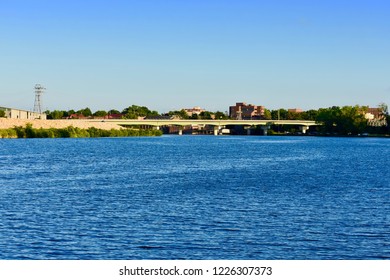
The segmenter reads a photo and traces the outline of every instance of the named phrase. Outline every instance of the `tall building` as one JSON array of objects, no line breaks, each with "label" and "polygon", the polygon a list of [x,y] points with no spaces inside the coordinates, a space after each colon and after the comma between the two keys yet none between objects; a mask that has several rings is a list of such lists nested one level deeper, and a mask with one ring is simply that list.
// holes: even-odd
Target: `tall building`
[{"label": "tall building", "polygon": [[264,110],[265,108],[264,106],[260,106],[249,104],[247,104],[242,102],[240,103],[236,103],[236,105],[234,106],[230,106],[229,109],[229,117],[232,119],[259,119],[263,118],[264,114]]}]

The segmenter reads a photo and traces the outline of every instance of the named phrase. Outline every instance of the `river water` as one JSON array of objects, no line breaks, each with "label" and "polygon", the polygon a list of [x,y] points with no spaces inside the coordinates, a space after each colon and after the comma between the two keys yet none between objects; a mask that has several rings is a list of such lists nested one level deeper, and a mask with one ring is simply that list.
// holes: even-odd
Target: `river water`
[{"label": "river water", "polygon": [[0,139],[0,259],[283,259],[390,259],[390,140],[377,138],[266,137],[248,136],[165,136],[150,138],[44,139]]}]

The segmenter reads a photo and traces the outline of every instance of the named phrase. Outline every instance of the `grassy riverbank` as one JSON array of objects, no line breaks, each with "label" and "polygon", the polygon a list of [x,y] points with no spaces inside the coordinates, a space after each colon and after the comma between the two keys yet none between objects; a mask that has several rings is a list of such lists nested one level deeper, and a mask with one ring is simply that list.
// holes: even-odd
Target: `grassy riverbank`
[{"label": "grassy riverbank", "polygon": [[146,130],[130,129],[112,129],[108,130],[91,127],[84,129],[76,127],[70,126],[63,128],[33,128],[31,124],[28,124],[24,127],[20,126],[16,126],[12,128],[4,129],[0,129],[0,138],[77,138],[100,137],[117,137],[152,136],[161,136],[162,132],[160,130],[144,129]]}]

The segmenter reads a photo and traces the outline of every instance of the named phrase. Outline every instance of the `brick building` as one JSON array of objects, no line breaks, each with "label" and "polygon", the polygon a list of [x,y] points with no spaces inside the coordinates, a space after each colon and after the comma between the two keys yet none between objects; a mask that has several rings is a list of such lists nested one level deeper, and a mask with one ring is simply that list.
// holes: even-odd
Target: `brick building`
[{"label": "brick building", "polygon": [[232,106],[229,107],[229,117],[232,119],[262,119],[264,116],[264,111],[265,107],[264,106],[260,106],[249,104],[247,104],[242,102],[240,103],[236,103],[236,105]]}]

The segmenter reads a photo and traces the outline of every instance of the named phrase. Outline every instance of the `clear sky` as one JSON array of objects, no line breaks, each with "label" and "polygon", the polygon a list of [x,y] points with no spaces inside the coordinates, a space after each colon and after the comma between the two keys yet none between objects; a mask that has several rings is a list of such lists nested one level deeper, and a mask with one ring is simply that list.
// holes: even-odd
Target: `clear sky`
[{"label": "clear sky", "polygon": [[34,104],[34,85],[41,82],[47,89],[42,102],[44,109],[80,109],[89,106],[93,111],[115,109],[121,110],[133,104],[146,106],[161,113],[186,107],[200,106],[211,111],[225,111],[236,102],[245,102],[264,106],[271,109],[287,108],[317,109],[322,107],[352,105],[367,105],[375,107],[382,101],[390,105],[390,0],[156,0],[0,0],[0,106],[32,109]]}]

